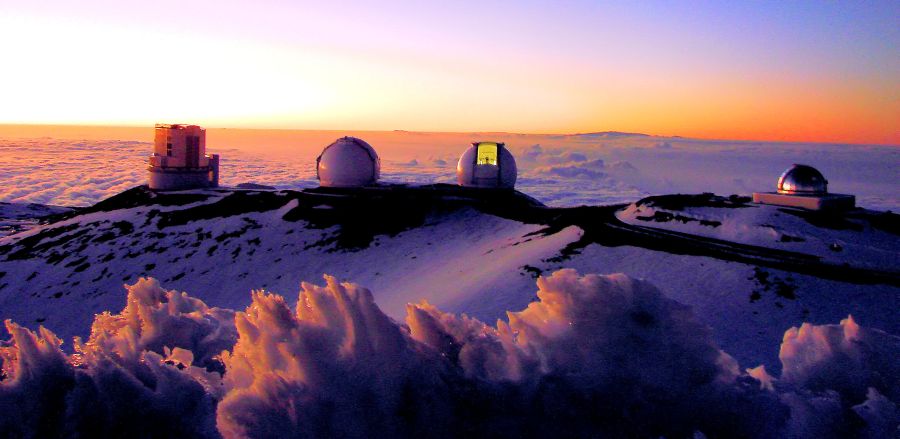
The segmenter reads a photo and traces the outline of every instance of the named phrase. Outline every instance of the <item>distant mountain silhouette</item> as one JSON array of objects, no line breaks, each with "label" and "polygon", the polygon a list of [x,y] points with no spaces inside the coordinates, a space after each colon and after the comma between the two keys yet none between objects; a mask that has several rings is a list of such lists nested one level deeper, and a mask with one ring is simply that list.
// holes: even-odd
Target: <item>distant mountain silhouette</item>
[{"label": "distant mountain silhouette", "polygon": [[649,137],[652,135],[640,133],[633,133],[613,131],[604,131],[603,132],[577,133],[570,136],[577,137],[607,138],[637,137]]}]

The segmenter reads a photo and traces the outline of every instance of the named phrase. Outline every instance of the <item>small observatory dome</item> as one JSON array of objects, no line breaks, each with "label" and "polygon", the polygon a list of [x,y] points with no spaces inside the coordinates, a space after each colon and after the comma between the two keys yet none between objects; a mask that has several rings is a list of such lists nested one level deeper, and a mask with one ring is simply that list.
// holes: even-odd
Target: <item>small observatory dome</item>
[{"label": "small observatory dome", "polygon": [[358,138],[346,136],[337,140],[325,148],[317,159],[317,177],[322,187],[356,187],[374,184],[380,176],[380,160],[373,147],[366,142]]},{"label": "small observatory dome", "polygon": [[458,184],[462,186],[475,187],[514,188],[517,176],[517,169],[515,160],[511,153],[507,150],[504,143],[492,142],[476,142],[463,153],[459,160],[457,168],[457,176]]},{"label": "small observatory dome", "polygon": [[811,166],[799,164],[795,164],[780,176],[777,186],[777,192],[783,194],[816,195],[822,195],[827,193],[827,181],[821,173]]}]

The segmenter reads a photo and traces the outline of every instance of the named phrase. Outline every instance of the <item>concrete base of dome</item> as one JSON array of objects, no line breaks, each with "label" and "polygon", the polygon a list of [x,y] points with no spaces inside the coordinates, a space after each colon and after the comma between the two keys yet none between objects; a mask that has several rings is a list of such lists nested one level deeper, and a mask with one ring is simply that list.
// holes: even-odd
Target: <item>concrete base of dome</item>
[{"label": "concrete base of dome", "polygon": [[775,192],[765,192],[763,193],[753,193],[753,202],[757,203],[801,208],[805,209],[818,211],[825,210],[848,210],[855,207],[855,196],[851,195],[843,194],[806,195],[794,194],[783,194]]},{"label": "concrete base of dome", "polygon": [[214,178],[209,168],[199,168],[187,170],[177,169],[178,170],[155,167],[150,167],[148,175],[148,185],[150,189],[157,190],[177,190],[196,189],[218,187],[218,179],[217,172]]}]

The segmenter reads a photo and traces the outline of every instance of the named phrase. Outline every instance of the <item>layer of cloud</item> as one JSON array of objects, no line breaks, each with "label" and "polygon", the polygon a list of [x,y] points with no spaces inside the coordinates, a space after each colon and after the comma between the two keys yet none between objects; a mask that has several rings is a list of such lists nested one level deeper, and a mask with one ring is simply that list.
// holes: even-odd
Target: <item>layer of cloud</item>
[{"label": "layer of cloud", "polygon": [[[896,148],[836,145],[760,143],[716,141],[677,138],[522,135],[491,134],[506,143],[517,159],[519,172],[518,189],[552,206],[567,206],[632,202],[650,194],[715,192],[724,195],[773,190],[779,174],[792,163],[806,163],[820,168],[830,180],[829,190],[857,195],[860,206],[879,209],[900,209],[900,203],[893,178],[900,156]],[[0,186],[0,201],[65,205],[88,205],[146,181],[146,158],[152,146],[147,142],[128,140],[102,140],[18,139],[0,139],[0,176],[6,184]],[[230,187],[247,181],[289,190],[316,187],[315,157],[333,133],[294,131],[289,145],[268,145],[265,136],[256,144],[224,149],[211,147],[210,151],[222,154],[222,184]],[[395,133],[388,139],[373,142],[382,159],[383,182],[423,184],[455,182],[455,163],[473,134]],[[230,145],[236,141],[222,135],[215,145]],[[365,137],[379,139],[377,133],[368,133]]]},{"label": "layer of cloud", "polygon": [[606,169],[605,162],[601,159],[596,159],[589,161],[582,160],[578,161],[573,161],[563,164],[535,168],[533,172],[546,175],[567,178],[600,179],[609,177],[605,171]]}]

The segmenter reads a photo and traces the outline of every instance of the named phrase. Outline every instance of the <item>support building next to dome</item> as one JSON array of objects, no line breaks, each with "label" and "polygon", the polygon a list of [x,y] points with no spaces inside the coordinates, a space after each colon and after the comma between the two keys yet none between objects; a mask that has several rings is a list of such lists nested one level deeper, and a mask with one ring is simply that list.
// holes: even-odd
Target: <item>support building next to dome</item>
[{"label": "support building next to dome", "polygon": [[149,175],[148,182],[150,189],[159,190],[179,190],[218,187],[219,171],[219,154],[206,155],[205,140],[206,129],[195,125],[173,124],[156,124],[155,129],[154,150],[149,160]]},{"label": "support building next to dome", "polygon": [[818,170],[808,165],[795,164],[783,173],[778,180],[776,192],[761,192],[753,193],[753,201],[758,203],[800,208],[817,211],[826,210],[845,210],[855,208],[855,196],[845,194],[830,194],[827,190],[827,180]]}]

